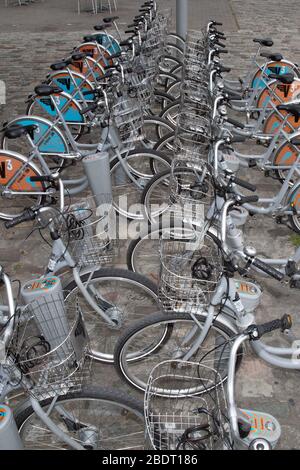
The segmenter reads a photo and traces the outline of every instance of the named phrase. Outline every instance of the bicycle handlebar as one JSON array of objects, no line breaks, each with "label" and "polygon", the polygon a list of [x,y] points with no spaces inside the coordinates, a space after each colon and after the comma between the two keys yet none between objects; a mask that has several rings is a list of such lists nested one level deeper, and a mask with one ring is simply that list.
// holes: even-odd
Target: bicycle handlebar
[{"label": "bicycle handlebar", "polygon": [[239,135],[235,135],[231,137],[230,140],[231,143],[241,143],[245,142],[245,141],[247,138],[247,136]]},{"label": "bicycle handlebar", "polygon": [[209,25],[216,26],[222,26],[223,24],[222,22],[218,22],[214,20],[210,20],[209,23]]},{"label": "bicycle handlebar", "polygon": [[234,119],[227,117],[226,119],[228,123],[229,123],[236,127],[243,129],[245,128],[245,125],[242,123],[238,121],[237,121]]},{"label": "bicycle handlebar", "polygon": [[16,217],[11,220],[5,222],[5,227],[8,229],[12,228],[24,222],[34,220],[36,216],[36,212],[31,209],[32,208],[28,208],[24,210],[22,214]]},{"label": "bicycle handlebar", "polygon": [[[231,182],[250,191],[255,192],[257,188],[256,187],[256,186],[235,176],[231,176],[230,178]],[[258,198],[257,196],[257,200],[253,201],[256,202],[257,202]],[[243,203],[245,203],[244,201]]]},{"label": "bicycle handlebar", "polygon": [[239,199],[235,201],[235,205],[240,206],[249,203],[257,202],[259,199],[260,198],[256,195],[252,195],[254,196],[241,196],[240,199]]},{"label": "bicycle handlebar", "polygon": [[214,40],[214,44],[222,48],[226,48],[226,45],[220,42],[218,41],[220,40],[216,40],[215,42]]},{"label": "bicycle handlebar", "polygon": [[89,112],[95,111],[97,109],[98,105],[97,103],[92,103],[92,104],[88,106],[85,108],[81,109],[80,114],[83,115]]},{"label": "bicycle handlebar", "polygon": [[52,182],[56,181],[56,178],[54,176],[50,175],[39,175],[37,176],[32,176],[29,178],[31,182]]},{"label": "bicycle handlebar", "polygon": [[237,336],[232,344],[228,366],[227,388],[228,410],[230,425],[234,439],[235,440],[244,446],[246,445],[239,433],[238,420],[238,409],[235,400],[235,389],[234,385],[237,357],[244,342],[248,340],[257,340],[265,334],[280,328],[283,332],[287,328],[291,328],[292,324],[291,316],[285,314],[281,319],[274,320],[260,325],[250,325],[247,329]]},{"label": "bicycle handlebar", "polygon": [[281,318],[269,321],[259,325],[250,325],[244,332],[244,334],[248,335],[250,339],[255,341],[259,339],[264,335],[271,332],[279,329],[283,331],[292,327],[292,317],[288,314],[284,314]]},{"label": "bicycle handlebar", "polygon": [[273,267],[265,263],[261,260],[257,258],[255,258],[252,263],[252,265],[259,269],[268,275],[279,281],[281,281],[285,276],[283,273],[277,270]]},{"label": "bicycle handlebar", "polygon": [[276,319],[257,326],[257,330],[259,335],[259,337],[261,337],[266,334],[276,330],[279,329],[283,329],[283,320],[282,318],[280,319]]}]

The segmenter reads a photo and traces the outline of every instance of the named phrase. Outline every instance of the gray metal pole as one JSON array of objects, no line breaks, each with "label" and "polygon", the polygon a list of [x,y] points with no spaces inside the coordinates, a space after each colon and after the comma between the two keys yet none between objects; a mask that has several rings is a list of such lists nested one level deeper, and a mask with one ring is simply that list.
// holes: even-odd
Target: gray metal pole
[{"label": "gray metal pole", "polygon": [[186,39],[187,32],[188,28],[188,0],[176,0],[176,30],[177,34],[181,36],[182,38]]}]

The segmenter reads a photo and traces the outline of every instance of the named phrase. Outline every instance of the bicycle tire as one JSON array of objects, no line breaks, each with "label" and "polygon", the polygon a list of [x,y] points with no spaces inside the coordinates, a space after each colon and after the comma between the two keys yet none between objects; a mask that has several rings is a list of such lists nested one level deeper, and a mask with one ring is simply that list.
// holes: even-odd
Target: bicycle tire
[{"label": "bicycle tire", "polygon": [[[84,317],[92,345],[91,355],[95,360],[106,363],[113,363],[113,343],[117,338],[125,324],[136,320],[136,317],[143,315],[149,311],[157,310],[157,286],[146,277],[125,269],[113,268],[104,268],[96,269],[92,266],[90,270],[86,270],[80,276],[82,283],[101,281],[104,289],[105,283],[110,285],[115,281],[119,281],[119,289],[115,291],[117,296],[118,292],[122,294],[122,283],[130,287],[131,300],[121,299],[126,303],[120,306],[127,310],[122,312],[124,316],[123,324],[120,328],[116,329],[105,325],[104,321],[100,319],[96,322],[95,317],[93,312],[85,312],[82,307]],[[76,294],[78,287],[74,279],[72,280],[63,287],[66,302],[72,300],[72,296]],[[117,307],[121,305],[116,300],[112,300]],[[99,352],[99,343],[103,349]],[[147,305],[146,299],[151,302]],[[129,317],[130,313],[134,318]],[[97,343],[97,351],[96,349],[95,342]],[[107,344],[108,351],[105,350]]]},{"label": "bicycle tire", "polygon": [[[177,321],[191,323],[191,327],[195,326],[195,322],[188,313],[166,312],[162,313],[155,313],[137,322],[126,330],[121,335],[115,348],[114,357],[114,363],[118,374],[126,383],[138,390],[144,392],[147,385],[147,379],[151,371],[156,364],[153,364],[157,358],[157,364],[166,360],[170,360],[173,358],[168,356],[168,352],[161,354],[165,357],[158,357],[158,347],[163,353],[163,349],[172,338],[174,334],[174,328],[173,323]],[[135,342],[137,334],[144,331],[148,342],[151,338],[151,331],[145,331],[153,326],[156,330],[160,323],[162,324],[165,334],[160,343],[156,341],[152,349],[150,349],[151,343],[144,352],[140,349],[131,354],[134,356],[129,360],[126,359],[127,349],[130,345],[129,343],[132,338]],[[228,329],[230,328],[216,319],[210,329],[214,328],[224,332],[228,339],[233,337],[236,333],[236,329]],[[197,314],[198,321],[203,323],[206,317],[202,314]],[[143,354],[146,359],[147,371],[144,371],[144,365],[142,365]],[[134,366],[130,369],[134,371],[129,374],[128,367],[129,362]],[[136,377],[138,370],[146,380]],[[224,372],[226,374],[223,378],[224,382],[227,377],[227,369],[225,365]],[[237,368],[241,360],[241,355],[239,354]],[[182,334],[183,329],[181,324],[179,330]],[[172,328],[172,331],[167,333],[168,328]],[[175,356],[177,352],[173,349]],[[194,362],[198,359],[192,358]],[[153,350],[155,354],[151,354]],[[167,339],[164,343],[165,337]],[[150,350],[148,354],[147,349]],[[152,362],[150,365],[150,358]]]},{"label": "bicycle tire", "polygon": [[[60,406],[72,400],[89,400],[94,403],[97,399],[105,404],[115,404],[117,410],[120,405],[120,411],[118,414],[118,424],[122,430],[126,429],[129,433],[130,423],[128,414],[132,412],[133,427],[135,427],[135,419],[138,430],[140,427],[141,439],[143,443],[144,425],[144,410],[143,403],[137,399],[115,389],[88,386],[83,388],[81,392],[75,393],[69,393],[58,397],[57,402]],[[17,407],[14,412],[16,423],[21,435],[24,431],[28,422],[35,414],[33,409],[29,400],[26,400]],[[49,436],[49,430],[46,430],[45,443],[45,448],[49,450],[49,442],[51,438]],[[116,439],[114,435],[112,439],[116,444],[123,445],[128,449],[125,444],[123,434],[123,439]],[[39,404],[43,407],[48,407],[51,403],[51,398],[44,400]],[[98,407],[96,412],[100,413],[102,408]],[[38,438],[44,430],[40,428]],[[36,439],[35,444],[40,440]],[[108,426],[104,427],[107,431]],[[123,418],[124,422],[120,422]],[[86,450],[90,450],[89,446]],[[62,448],[65,448],[65,443]],[[89,421],[83,421],[84,423]]]}]

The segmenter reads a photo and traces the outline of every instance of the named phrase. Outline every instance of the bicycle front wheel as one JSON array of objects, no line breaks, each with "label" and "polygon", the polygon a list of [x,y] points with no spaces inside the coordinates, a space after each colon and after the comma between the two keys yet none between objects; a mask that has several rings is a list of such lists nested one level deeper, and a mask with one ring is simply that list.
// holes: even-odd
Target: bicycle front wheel
[{"label": "bicycle front wheel", "polygon": [[144,138],[142,142],[145,147],[146,148],[152,149],[160,139],[171,132],[175,130],[175,126],[169,121],[160,117],[153,116],[145,116],[144,121],[143,130]]},{"label": "bicycle front wheel", "polygon": [[[175,359],[183,359],[201,333],[206,318],[204,314],[197,315],[198,324],[186,313],[179,313],[171,312],[154,314],[137,322],[125,331],[120,337],[115,349],[114,358],[115,366],[120,377],[133,387],[141,391],[145,391],[150,373],[155,366],[163,361]],[[235,335],[235,331],[216,320],[211,327],[204,341],[190,360],[194,362],[200,361],[204,358],[204,363],[217,369],[223,381],[227,378],[228,363],[230,351],[230,339]],[[207,391],[200,383],[196,393]]]},{"label": "bicycle front wheel", "polygon": [[81,275],[81,280],[86,286],[89,292],[97,303],[102,305],[103,301],[112,306],[106,312],[109,316],[109,312],[113,313],[118,316],[121,320],[120,326],[112,327],[89,305],[83,296],[74,280],[63,289],[66,294],[66,301],[72,303],[77,302],[83,314],[91,345],[93,358],[100,361],[109,363],[113,362],[113,351],[120,334],[124,329],[143,316],[157,311],[157,286],[144,276],[123,269],[109,268],[103,268],[96,271],[92,266],[90,270]]},{"label": "bicycle front wheel", "polygon": [[159,219],[157,225],[149,224],[146,230],[137,238],[131,241],[127,250],[127,266],[129,270],[133,271],[146,276],[154,282],[159,283],[160,269],[161,263],[159,250],[160,240],[164,233],[168,236],[176,238],[180,236],[180,240],[193,240],[195,235],[195,229],[190,225],[186,224],[182,228],[182,220],[175,217],[172,217],[169,221]]},{"label": "bicycle front wheel", "polygon": [[[143,403],[122,393],[109,389],[89,387],[84,389],[79,393],[69,393],[58,398],[49,415],[52,421],[65,433],[88,450],[140,450],[144,448],[144,424]],[[29,401],[25,401],[15,411],[15,418],[25,449],[38,450],[71,450],[69,446],[51,432],[35,413]],[[45,411],[49,409],[52,399],[48,399],[39,404]]]}]

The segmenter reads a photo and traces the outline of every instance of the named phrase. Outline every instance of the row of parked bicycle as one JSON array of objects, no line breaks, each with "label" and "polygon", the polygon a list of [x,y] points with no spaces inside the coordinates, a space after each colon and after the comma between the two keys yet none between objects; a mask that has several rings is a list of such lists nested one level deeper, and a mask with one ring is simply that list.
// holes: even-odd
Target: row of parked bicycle
[{"label": "row of parked bicycle", "polygon": [[[257,282],[247,280],[247,274],[288,280],[291,288],[300,288],[299,249],[291,256],[277,260],[258,257],[254,247],[246,246],[243,233],[249,214],[270,215],[299,232],[299,126],[300,106],[296,102],[299,68],[279,55],[260,50],[274,45],[271,39],[253,39],[259,45],[245,78],[230,80],[224,77],[231,70],[219,60],[225,52],[225,36],[216,21],[210,21],[205,31],[190,31],[186,39],[169,32],[170,12],[160,10],[153,0],[144,2],[128,30],[121,34],[116,17],[107,17],[68,57],[50,66],[52,71],[28,99],[26,113],[5,124],[2,133],[2,148],[0,152],[1,216],[7,229],[31,220],[51,249],[43,277],[23,283],[15,294],[8,274],[1,268],[4,296],[0,310],[1,339],[0,346],[0,448],[142,449],[145,445],[157,450],[260,449],[274,448],[281,434],[279,421],[267,413],[238,408],[235,398],[235,372],[242,360],[243,343],[249,341],[256,355],[271,365],[298,370],[300,363],[290,315],[258,326],[254,317],[263,293]],[[142,222],[138,237],[130,242],[127,253],[128,270],[102,266],[113,261],[116,243],[110,230],[116,215]],[[97,374],[94,362],[112,363],[126,384],[145,394],[144,403],[124,393],[94,385],[108,380]],[[242,193],[240,188],[255,193],[254,168],[259,168],[282,184],[272,199]],[[264,153],[247,156],[232,147],[249,139],[265,144]],[[288,346],[280,347],[262,343],[261,336],[279,328]],[[7,403],[15,391],[22,388],[29,398],[17,406],[13,414]],[[243,168],[249,168],[247,182],[236,175]],[[228,115],[229,108],[242,116],[242,123]],[[62,275],[67,270],[72,278]]]}]

